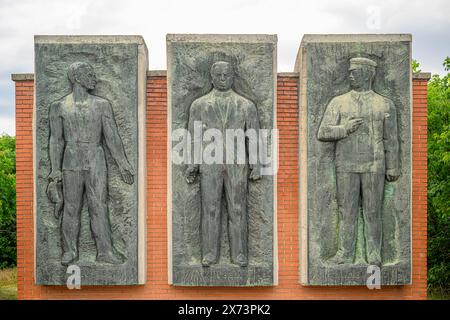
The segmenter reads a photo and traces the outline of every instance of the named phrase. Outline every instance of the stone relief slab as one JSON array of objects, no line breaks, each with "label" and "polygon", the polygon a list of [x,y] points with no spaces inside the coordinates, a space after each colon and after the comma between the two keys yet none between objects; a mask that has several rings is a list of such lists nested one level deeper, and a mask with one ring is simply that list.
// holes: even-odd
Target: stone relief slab
[{"label": "stone relief slab", "polygon": [[144,283],[146,263],[145,258],[145,131],[146,71],[148,67],[147,50],[143,39],[138,36],[35,36],[34,168],[35,186],[35,217],[36,283],[47,285],[65,285],[69,275],[67,271],[78,267],[82,285],[127,285]]},{"label": "stone relief slab", "polygon": [[[275,144],[272,135],[276,119],[276,36],[268,35],[167,35],[168,68],[169,130],[171,134],[169,145],[168,217],[169,241],[169,284],[184,286],[269,286],[277,283],[276,244],[276,180],[274,174]],[[265,145],[266,157],[259,158],[263,149],[259,153],[251,148],[255,145]],[[261,138],[263,132],[267,133],[267,139]],[[229,133],[236,134],[229,139]],[[258,161],[251,161],[254,155]]]},{"label": "stone relief slab", "polygon": [[300,195],[301,283],[307,285],[366,285],[368,278],[380,269],[381,285],[402,285],[411,283],[411,76],[411,35],[304,35],[296,63],[296,69],[300,75]]}]

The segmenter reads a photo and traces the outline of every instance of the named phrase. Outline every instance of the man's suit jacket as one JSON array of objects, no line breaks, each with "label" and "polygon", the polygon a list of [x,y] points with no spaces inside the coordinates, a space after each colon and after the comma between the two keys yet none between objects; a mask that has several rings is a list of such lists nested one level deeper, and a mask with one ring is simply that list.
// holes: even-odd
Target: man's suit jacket
[{"label": "man's suit jacket", "polygon": [[[231,90],[224,92],[213,89],[211,92],[195,100],[191,105],[188,125],[191,137],[193,143],[202,143],[202,148],[201,153],[212,141],[203,141],[203,133],[209,129],[216,129],[222,135],[223,141],[223,163],[226,163],[227,145],[230,149],[230,144],[226,140],[227,130],[231,129],[234,133],[237,128],[240,132],[237,134],[244,134],[249,129],[253,129],[258,135],[260,126],[256,107],[253,102]],[[195,122],[201,122],[202,127],[200,137],[195,137],[194,132],[194,128]],[[243,147],[245,148],[243,155],[245,156],[244,165],[248,165],[248,144],[244,143]],[[239,145],[235,138],[234,149],[234,158],[236,164]],[[211,166],[203,162],[200,167],[200,171],[207,169],[206,166]],[[194,147],[192,146],[192,154],[194,154]],[[197,155],[200,160],[202,155]],[[198,138],[202,139],[202,141],[198,141]],[[240,153],[242,155],[242,147]]]}]

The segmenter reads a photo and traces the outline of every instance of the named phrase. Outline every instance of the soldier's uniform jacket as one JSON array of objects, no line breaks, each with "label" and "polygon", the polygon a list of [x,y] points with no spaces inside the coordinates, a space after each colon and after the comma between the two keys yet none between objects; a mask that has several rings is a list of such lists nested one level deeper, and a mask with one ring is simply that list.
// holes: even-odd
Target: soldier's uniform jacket
[{"label": "soldier's uniform jacket", "polygon": [[[394,104],[391,100],[372,91],[358,92],[353,90],[332,99],[327,107],[318,132],[318,139],[322,141],[336,141],[335,162],[337,171],[360,173],[368,172],[373,173],[384,173],[388,169],[399,169],[398,149],[397,118]],[[362,118],[363,122],[355,132],[348,134],[344,126],[351,118]]]}]

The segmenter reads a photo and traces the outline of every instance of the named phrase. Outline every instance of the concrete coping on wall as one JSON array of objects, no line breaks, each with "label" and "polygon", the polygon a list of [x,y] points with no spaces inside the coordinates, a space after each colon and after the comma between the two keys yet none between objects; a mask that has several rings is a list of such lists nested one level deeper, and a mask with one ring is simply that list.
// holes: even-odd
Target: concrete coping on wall
[{"label": "concrete coping on wall", "polygon": [[421,72],[417,73],[413,73],[413,79],[423,80],[427,80],[431,79],[431,73],[429,72]]},{"label": "concrete coping on wall", "polygon": [[297,72],[279,72],[277,75],[280,77],[288,77],[297,78],[299,77],[299,73]]},{"label": "concrete coping on wall", "polygon": [[381,42],[404,41],[412,41],[412,34],[304,34],[302,39],[302,43],[313,42],[313,43],[318,42],[322,43],[331,42]]},{"label": "concrete coping on wall", "polygon": [[139,35],[35,35],[34,37],[35,43],[46,43],[59,44],[63,43],[76,44],[82,43],[87,44],[139,44],[145,44],[144,38]]},{"label": "concrete coping on wall", "polygon": [[148,70],[147,73],[147,77],[165,77],[167,75],[167,71],[165,70]]},{"label": "concrete coping on wall", "polygon": [[11,74],[11,79],[14,81],[25,81],[34,80],[34,74],[32,73],[20,73],[16,74]]},{"label": "concrete coping on wall", "polygon": [[276,44],[278,39],[276,34],[166,34],[166,42],[195,42],[226,43],[237,43],[241,42],[248,43],[267,43],[267,42]]},{"label": "concrete coping on wall", "polygon": [[[32,73],[13,73],[15,74],[11,74],[11,79],[14,81],[27,81],[34,80],[34,74]],[[147,77],[163,77],[167,74],[166,70],[148,70],[147,73]],[[419,73],[414,73],[413,75],[413,79],[422,80],[428,80],[432,77],[430,72],[421,72]],[[299,73],[295,72],[281,72],[277,74],[277,75],[281,77],[290,77],[297,78],[299,77]]]}]

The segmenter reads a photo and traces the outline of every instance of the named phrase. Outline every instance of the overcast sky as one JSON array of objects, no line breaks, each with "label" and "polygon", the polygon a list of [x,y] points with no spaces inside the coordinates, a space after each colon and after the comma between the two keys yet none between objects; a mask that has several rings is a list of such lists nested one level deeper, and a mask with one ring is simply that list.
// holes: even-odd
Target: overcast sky
[{"label": "overcast sky", "polygon": [[0,133],[15,134],[14,87],[10,77],[11,73],[34,73],[33,61],[34,57],[33,35],[38,34],[120,34],[143,35],[149,50],[150,70],[166,70],[166,56],[165,37],[167,33],[243,33],[278,34],[278,72],[292,72],[297,52],[303,33],[411,33],[413,37],[413,58],[420,62],[422,71],[444,74],[442,63],[446,56],[450,55],[450,0],[388,0],[384,1],[348,0],[271,1],[267,0],[224,0],[220,1],[208,0],[160,0],[156,1],[120,0],[0,0]]}]

